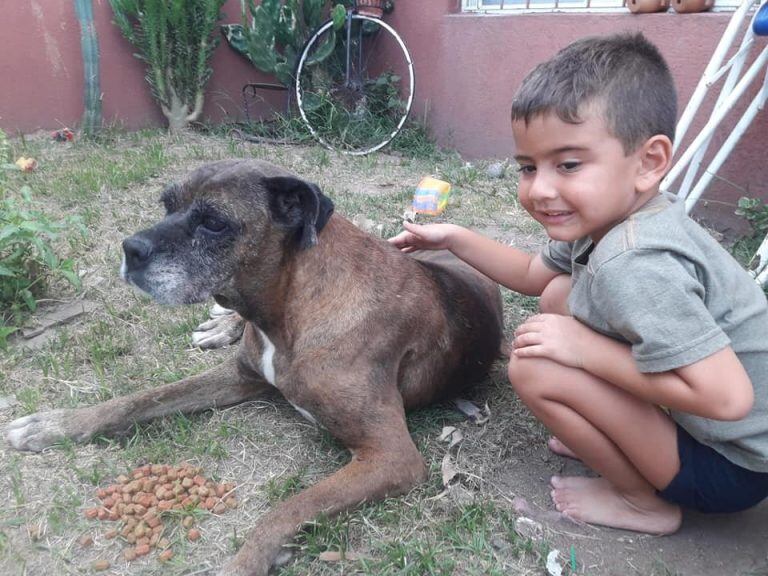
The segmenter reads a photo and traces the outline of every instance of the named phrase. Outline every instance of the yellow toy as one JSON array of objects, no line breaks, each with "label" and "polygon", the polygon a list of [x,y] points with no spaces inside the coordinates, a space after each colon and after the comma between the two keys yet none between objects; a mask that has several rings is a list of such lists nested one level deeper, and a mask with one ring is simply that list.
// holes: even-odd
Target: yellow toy
[{"label": "yellow toy", "polygon": [[430,177],[425,177],[419,183],[414,194],[412,205],[413,211],[417,214],[438,215],[442,213],[447,205],[451,189],[451,185],[447,182]]}]

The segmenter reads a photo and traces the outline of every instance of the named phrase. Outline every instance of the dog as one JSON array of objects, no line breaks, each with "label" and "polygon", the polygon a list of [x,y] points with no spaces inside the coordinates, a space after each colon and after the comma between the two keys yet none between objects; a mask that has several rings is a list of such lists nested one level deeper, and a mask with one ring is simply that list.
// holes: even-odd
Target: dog
[{"label": "dog", "polygon": [[134,424],[164,415],[232,405],[257,398],[265,391],[275,387],[300,413],[325,428],[351,451],[351,461],[337,472],[279,504],[261,517],[238,552],[220,571],[221,576],[264,575],[299,528],[319,514],[332,515],[367,502],[404,493],[428,477],[424,461],[409,435],[404,412],[445,398],[485,378],[499,354],[503,328],[499,286],[448,252],[423,252],[408,256],[384,241],[364,233],[334,211],[332,202],[314,185],[264,161],[232,160],[207,164],[192,172],[183,182],[168,186],[161,195],[167,214],[159,223],[124,240],[121,277],[162,304],[175,305],[203,302],[212,297],[217,304],[237,312],[246,322],[241,342],[231,359],[201,375],[88,407],[42,412],[15,420],[6,429],[6,440],[15,449],[38,451],[65,438],[81,442],[98,435],[122,432]]}]

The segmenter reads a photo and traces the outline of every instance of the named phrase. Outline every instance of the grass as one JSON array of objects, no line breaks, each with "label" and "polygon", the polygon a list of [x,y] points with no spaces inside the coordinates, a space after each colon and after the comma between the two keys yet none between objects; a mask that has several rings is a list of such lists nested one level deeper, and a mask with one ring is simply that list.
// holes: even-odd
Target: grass
[{"label": "grass", "polygon": [[[413,124],[396,141],[393,153],[358,158],[341,156],[317,146],[255,144],[231,138],[227,129],[176,137],[153,131],[125,133],[113,129],[98,142],[54,143],[42,136],[13,141],[14,153],[37,157],[40,169],[30,174],[11,173],[8,190],[28,184],[51,215],[80,214],[88,227],[89,237],[65,240],[63,252],[77,261],[84,288],[79,292],[63,284],[53,284],[40,312],[59,300],[86,299],[99,305],[94,313],[51,331],[52,338],[38,350],[15,344],[0,353],[0,394],[14,398],[14,407],[0,412],[0,424],[39,410],[81,406],[137,392],[199,372],[234,354],[233,349],[204,352],[190,346],[190,331],[208,315],[206,305],[164,309],[131,292],[118,278],[121,239],[163,216],[157,200],[162,187],[205,161],[234,157],[269,159],[317,183],[335,202],[337,212],[351,218],[359,214],[381,225],[384,237],[398,231],[415,185],[426,174],[448,179],[454,186],[450,207],[439,219],[476,227],[492,237],[534,250],[543,242],[541,230],[530,222],[517,202],[514,177],[488,179],[482,162],[469,165],[455,154],[437,149],[421,127]],[[22,455],[4,448],[0,453],[0,564],[0,574],[88,574],[90,563],[99,558],[111,560],[113,575],[183,574],[218,567],[242,545],[245,534],[266,509],[342,467],[350,456],[329,434],[307,423],[287,402],[275,395],[243,406],[191,415],[177,415],[135,426],[122,435],[98,439],[84,446],[65,442],[41,455]],[[368,504],[335,518],[319,518],[305,527],[291,546],[292,558],[276,572],[282,576],[346,574],[541,574],[548,547],[569,538],[552,530],[544,542],[531,542],[516,535],[512,497],[520,492],[530,499],[545,489],[536,482],[555,465],[543,459],[546,433],[514,396],[501,363],[488,382],[467,394],[472,401],[491,408],[490,422],[478,427],[446,403],[409,414],[409,428],[429,467],[429,480],[403,497]],[[193,544],[174,531],[175,559],[163,566],[152,556],[129,564],[120,557],[122,543],[103,538],[109,525],[84,519],[83,509],[96,504],[95,490],[141,464],[183,462],[202,466],[207,477],[237,482],[240,507],[220,516],[200,515],[203,539]],[[446,424],[460,428],[466,438],[453,455],[464,476],[458,493],[443,491],[440,466],[447,447],[437,439]],[[537,308],[536,299],[503,291],[508,332]],[[353,558],[336,562],[322,559],[323,551],[350,552]],[[83,534],[93,535],[95,545],[83,549],[76,541]]]}]

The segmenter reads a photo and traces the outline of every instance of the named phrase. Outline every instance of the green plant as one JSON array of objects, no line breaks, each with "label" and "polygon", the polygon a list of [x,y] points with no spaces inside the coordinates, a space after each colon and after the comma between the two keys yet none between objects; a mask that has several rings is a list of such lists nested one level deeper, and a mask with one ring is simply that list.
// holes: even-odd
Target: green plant
[{"label": "green plant", "polygon": [[765,235],[768,231],[768,205],[761,200],[754,198],[743,197],[739,199],[735,213],[748,221],[752,227],[755,236],[760,236]]},{"label": "green plant", "polygon": [[81,48],[83,60],[84,76],[84,113],[82,123],[83,132],[88,136],[93,136],[101,129],[101,95],[99,79],[99,50],[95,24],[93,18],[92,0],[75,0],[75,8],[81,30]]},{"label": "green plant", "polygon": [[[11,159],[11,148],[6,135],[1,129],[0,132],[0,164],[10,163]],[[2,171],[0,171],[0,177],[1,179],[4,175]]]},{"label": "green plant", "polygon": [[[329,0],[263,0],[257,6],[254,0],[248,0],[243,3],[242,24],[222,25],[222,32],[233,49],[243,55],[258,69],[275,77],[285,86],[292,86],[297,60],[302,48],[312,32],[321,24],[330,4]],[[336,3],[330,10],[335,30],[341,29],[345,16],[345,7]],[[325,55],[329,55],[335,44],[333,37],[325,46]],[[322,53],[316,58],[322,58]]]},{"label": "green plant", "polygon": [[37,304],[37,299],[44,291],[50,276],[60,276],[77,288],[81,287],[73,259],[62,259],[58,257],[52,245],[60,236],[62,232],[75,228],[85,232],[77,218],[71,217],[56,221],[35,209],[29,188],[24,186],[19,199],[8,197],[0,200],[0,311],[0,346],[4,346],[7,337],[18,328],[11,323],[18,324],[27,312],[35,311]]},{"label": "green plant", "polygon": [[200,116],[204,101],[204,87],[212,73],[208,62],[219,40],[214,35],[215,26],[221,17],[220,9],[226,0],[109,0],[115,16],[114,21],[128,41],[138,49],[137,57],[146,62],[148,69],[146,78],[168,121],[170,130],[177,131],[185,128]]},{"label": "green plant", "polygon": [[743,197],[739,199],[735,213],[747,220],[751,227],[752,232],[736,241],[731,249],[733,255],[744,266],[749,268],[759,263],[759,259],[754,257],[763,240],[768,232],[768,204],[759,199]]}]

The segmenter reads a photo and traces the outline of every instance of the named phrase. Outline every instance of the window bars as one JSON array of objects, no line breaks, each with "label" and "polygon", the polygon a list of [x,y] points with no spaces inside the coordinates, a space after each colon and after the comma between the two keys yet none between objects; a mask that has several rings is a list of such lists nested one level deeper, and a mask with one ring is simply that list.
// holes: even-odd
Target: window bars
[{"label": "window bars", "polygon": [[[626,0],[462,0],[462,11],[467,12],[519,13],[562,12],[566,13],[573,12],[587,13],[612,12],[628,12],[626,5]],[[737,8],[742,0],[715,0],[714,10],[732,10]]]}]

